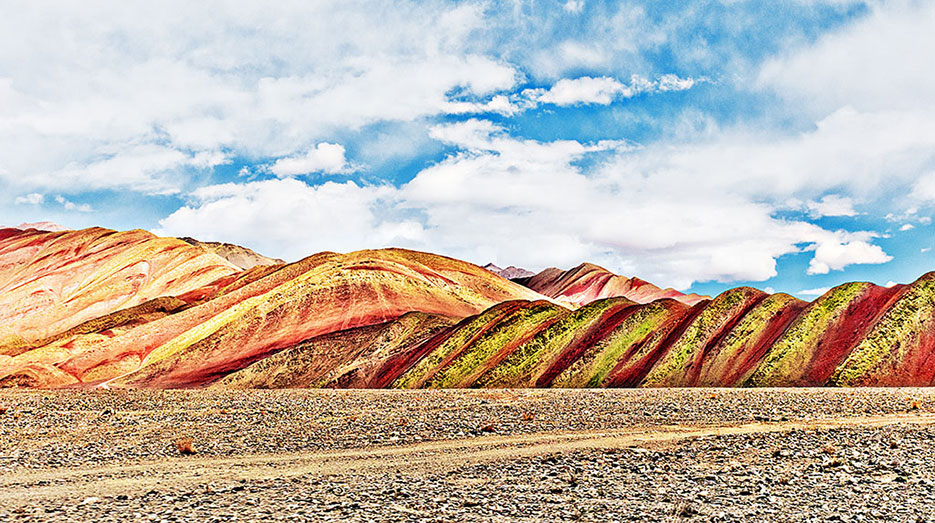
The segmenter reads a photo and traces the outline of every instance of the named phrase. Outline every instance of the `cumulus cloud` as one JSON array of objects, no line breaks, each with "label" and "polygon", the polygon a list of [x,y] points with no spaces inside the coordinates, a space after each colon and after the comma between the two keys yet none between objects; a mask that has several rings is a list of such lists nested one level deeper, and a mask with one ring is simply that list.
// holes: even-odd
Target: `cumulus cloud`
[{"label": "cumulus cloud", "polygon": [[557,82],[548,90],[543,90],[534,98],[540,102],[564,106],[583,103],[588,104],[599,104],[606,105],[612,102],[617,96],[631,94],[625,85],[610,77],[593,78],[589,76],[575,79],[562,79]]},{"label": "cumulus cloud", "polygon": [[315,187],[293,177],[238,184],[231,183],[204,187],[192,192],[190,203],[161,221],[157,233],[175,236],[192,236],[200,239],[234,242],[293,260],[324,250],[346,251],[397,245],[418,239],[423,232],[420,224],[407,219],[391,220],[379,213],[384,201],[393,197],[393,190],[388,187],[361,186],[349,181],[344,183],[329,182]]},{"label": "cumulus cloud", "polygon": [[[881,195],[896,196],[903,212],[914,205],[935,203],[935,178],[930,173],[935,157],[935,92],[935,69],[920,66],[920,50],[935,47],[935,32],[930,31],[935,19],[935,5],[924,2],[871,3],[868,15],[822,36],[814,44],[791,46],[785,53],[766,61],[759,70],[756,86],[772,92],[817,118],[813,142],[827,151],[838,150],[843,161],[836,166],[816,152],[799,157],[814,166],[819,160],[827,170],[827,175],[812,174],[830,187],[836,182],[871,200]],[[846,175],[838,167],[851,170]]]},{"label": "cumulus cloud", "polygon": [[[873,243],[874,232],[828,231],[814,224],[776,217],[780,204],[772,205],[763,200],[765,192],[731,180],[697,176],[694,171],[673,170],[654,150],[614,141],[587,143],[570,140],[544,142],[513,137],[502,127],[487,120],[474,119],[433,127],[431,136],[456,148],[453,154],[419,172],[411,182],[400,187],[329,183],[315,187],[294,178],[215,186],[196,191],[190,204],[162,221],[163,233],[239,241],[285,258],[324,249],[343,250],[386,245],[399,245],[430,250],[482,263],[491,260],[515,263],[536,269],[551,265],[567,267],[588,259],[627,274],[636,274],[662,284],[684,288],[697,281],[766,280],[776,275],[776,259],[784,255],[803,252],[812,257],[808,272],[818,274],[860,263],[883,263],[891,258]],[[581,164],[580,160],[605,156],[604,160]],[[719,168],[732,167],[728,157]],[[330,223],[341,222],[327,232]],[[707,150],[694,153],[705,157]]]},{"label": "cumulus cloud", "polygon": [[[463,151],[425,170],[401,190],[407,204],[417,205],[427,215],[428,230],[445,231],[434,241],[465,257],[472,254],[456,243],[481,247],[481,251],[532,266],[539,264],[569,265],[580,259],[592,259],[629,272],[655,278],[664,283],[684,287],[697,280],[764,280],[776,275],[776,258],[786,254],[814,250],[814,270],[837,268],[856,263],[880,263],[882,250],[870,243],[874,234],[828,231],[810,223],[776,218],[774,213],[782,204],[767,205],[771,182],[736,183],[744,178],[733,154],[715,157],[714,151],[723,151],[724,144],[680,149],[634,148],[626,144],[586,144],[564,141],[545,143],[509,138],[490,122],[475,120],[433,129],[433,137],[459,145]],[[611,151],[611,157],[588,172],[574,165],[584,154]],[[825,198],[829,213],[833,205],[842,202]],[[837,254],[833,247],[847,251]]]},{"label": "cumulus cloud", "polygon": [[[887,255],[879,246],[871,244],[867,241],[860,239],[847,239],[843,241],[827,241],[816,245],[814,255],[806,272],[811,275],[818,274],[826,274],[832,270],[841,270],[849,265],[858,264],[879,264],[888,262],[892,260],[892,256]],[[865,235],[848,235],[857,238]]]},{"label": "cumulus cloud", "polygon": [[[56,195],[51,200],[60,205],[65,211],[86,212],[93,212],[93,208],[90,204],[84,203],[76,203],[69,200],[61,195]],[[46,203],[46,195],[39,193],[30,193],[25,195],[19,196],[14,199],[15,205],[28,205],[37,206]]]},{"label": "cumulus cloud", "polygon": [[931,107],[935,101],[935,69],[921,66],[922,50],[935,48],[935,33],[931,30],[935,22],[935,6],[930,2],[883,2],[870,4],[870,15],[822,37],[814,44],[789,48],[788,52],[766,62],[759,73],[758,81],[761,86],[774,89],[783,96],[821,111],[833,110],[843,106],[851,106],[860,111],[911,110],[920,107]]},{"label": "cumulus cloud", "polygon": [[822,217],[853,216],[858,215],[853,206],[854,203],[852,198],[838,195],[827,195],[822,197],[817,201],[811,201],[806,204],[806,207],[812,216],[818,218]]},{"label": "cumulus cloud", "polygon": [[54,199],[59,204],[67,211],[86,212],[93,212],[93,207],[89,204],[84,203],[80,204],[73,202],[58,194]]},{"label": "cumulus cloud", "polygon": [[351,169],[345,157],[345,147],[339,144],[322,142],[303,155],[278,159],[270,168],[270,172],[281,177],[300,175],[319,172],[329,174],[349,173]]},{"label": "cumulus cloud", "polygon": [[[216,5],[172,2],[158,6],[133,6],[91,1],[78,6],[65,3],[46,10],[16,9],[4,14],[0,28],[0,182],[20,192],[42,189],[71,190],[118,188],[157,194],[175,193],[185,188],[192,174],[237,157],[298,159],[339,130],[357,129],[381,121],[413,121],[430,116],[477,111],[510,111],[509,102],[496,95],[513,87],[521,76],[516,66],[501,61],[476,44],[475,32],[484,28],[483,5],[471,4],[457,6],[370,2],[326,6],[312,3],[280,4],[274,10],[260,4],[241,5],[236,9],[218,9]],[[60,28],[48,35],[41,27]],[[324,163],[322,169],[334,169],[334,163]]]},{"label": "cumulus cloud", "polygon": [[39,205],[43,203],[45,199],[44,195],[40,193],[31,193],[26,195],[15,197],[15,205]]},{"label": "cumulus cloud", "polygon": [[[674,60],[681,77],[649,66],[640,51],[665,54],[664,44],[688,26],[671,17],[659,20],[639,6],[565,5],[583,30],[565,31],[570,15],[533,18],[522,5],[506,16],[512,30],[490,36],[489,4],[387,4],[367,1],[329,6],[310,3],[281,6],[246,5],[236,11],[189,3],[136,7],[91,2],[34,12],[13,10],[0,25],[0,181],[9,201],[27,206],[30,194],[62,194],[81,202],[71,191],[117,188],[187,198],[187,204],[163,220],[161,232],[243,243],[273,255],[294,258],[318,250],[403,245],[437,251],[479,262],[494,261],[537,268],[593,260],[615,270],[683,288],[697,281],[765,280],[776,275],[778,258],[797,254],[809,259],[808,273],[825,274],[858,264],[890,261],[873,232],[827,230],[808,219],[873,213],[893,201],[893,223],[922,223],[935,199],[935,83],[931,68],[918,67],[918,54],[931,40],[932,7],[921,3],[873,4],[867,16],[817,39],[802,38],[757,69],[752,89],[773,93],[786,104],[774,113],[794,116],[794,127],[745,120],[744,112],[731,124],[689,106],[707,131],[675,132],[655,142],[524,139],[523,123],[506,118],[540,106],[610,105],[638,94],[693,89],[708,71],[687,67],[724,56],[686,45]],[[440,154],[402,187],[344,180],[315,186],[298,175],[350,173],[360,165],[343,149],[347,137],[385,123],[418,130],[376,141],[373,150],[400,150],[410,141]],[[205,180],[194,174],[235,160],[251,162],[250,176],[279,178],[191,189]],[[441,126],[450,116],[499,113],[498,124],[481,117]],[[48,35],[36,26],[62,28]]]}]

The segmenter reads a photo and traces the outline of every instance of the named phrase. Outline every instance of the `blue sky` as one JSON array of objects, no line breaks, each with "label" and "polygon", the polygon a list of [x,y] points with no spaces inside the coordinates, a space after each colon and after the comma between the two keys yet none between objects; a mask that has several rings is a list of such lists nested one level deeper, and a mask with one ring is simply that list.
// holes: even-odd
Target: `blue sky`
[{"label": "blue sky", "polygon": [[790,1],[583,2],[315,3],[180,2],[169,7],[107,2],[63,3],[55,8],[6,1],[0,27],[0,224],[53,220],[69,227],[145,228],[164,234],[238,243],[291,260],[317,251],[401,246],[441,253],[484,264],[569,267],[586,260],[667,286],[709,294],[742,284],[809,297],[843,281],[908,282],[935,267],[932,215],[935,210],[935,74],[926,55],[935,45],[935,8],[928,2]]}]

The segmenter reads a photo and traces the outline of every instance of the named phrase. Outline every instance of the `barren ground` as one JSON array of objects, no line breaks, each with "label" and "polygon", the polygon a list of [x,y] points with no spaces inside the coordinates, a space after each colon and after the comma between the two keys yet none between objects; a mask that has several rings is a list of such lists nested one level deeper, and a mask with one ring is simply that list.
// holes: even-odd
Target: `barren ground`
[{"label": "barren ground", "polygon": [[[21,521],[435,520],[748,521],[935,521],[935,413],[935,389],[793,389],[789,390],[657,389],[651,390],[333,391],[198,391],[2,392],[0,401],[0,520]],[[191,437],[196,454],[181,456],[174,442]]]}]

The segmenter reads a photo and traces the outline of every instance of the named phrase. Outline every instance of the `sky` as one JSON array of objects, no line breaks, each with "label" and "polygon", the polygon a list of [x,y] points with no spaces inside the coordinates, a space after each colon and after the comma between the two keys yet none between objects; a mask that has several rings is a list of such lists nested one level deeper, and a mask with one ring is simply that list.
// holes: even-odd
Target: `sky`
[{"label": "sky", "polygon": [[145,228],[158,234],[237,243],[291,261],[324,250],[340,252],[394,246],[435,252],[482,264],[569,268],[585,261],[665,286],[711,295],[746,284],[809,299],[842,282],[906,283],[935,268],[935,69],[930,64],[935,42],[935,5],[931,2],[865,2],[849,0],[612,2],[593,1],[437,2],[32,2],[0,1],[0,225],[49,220],[71,227]]}]

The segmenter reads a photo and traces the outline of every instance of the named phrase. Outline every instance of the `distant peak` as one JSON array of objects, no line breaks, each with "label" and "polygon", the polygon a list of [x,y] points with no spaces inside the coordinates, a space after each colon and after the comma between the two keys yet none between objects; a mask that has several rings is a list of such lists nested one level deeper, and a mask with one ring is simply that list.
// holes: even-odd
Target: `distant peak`
[{"label": "distant peak", "polygon": [[638,303],[646,303],[659,299],[670,298],[691,306],[707,297],[694,294],[687,295],[673,289],[661,289],[655,285],[638,278],[630,278],[618,275],[598,265],[586,262],[566,271],[555,268],[546,269],[531,277],[520,280],[518,282],[544,295],[577,306],[585,305],[599,299],[614,297],[624,297]]},{"label": "distant peak", "polygon": [[70,229],[56,223],[49,221],[40,221],[42,222],[23,223],[15,227],[16,228],[21,230],[34,229],[41,231],[54,232],[62,232]]},{"label": "distant peak", "polygon": [[504,269],[492,263],[489,263],[481,267],[506,279],[511,279],[524,278],[532,276],[536,274],[531,271],[511,265]]}]

